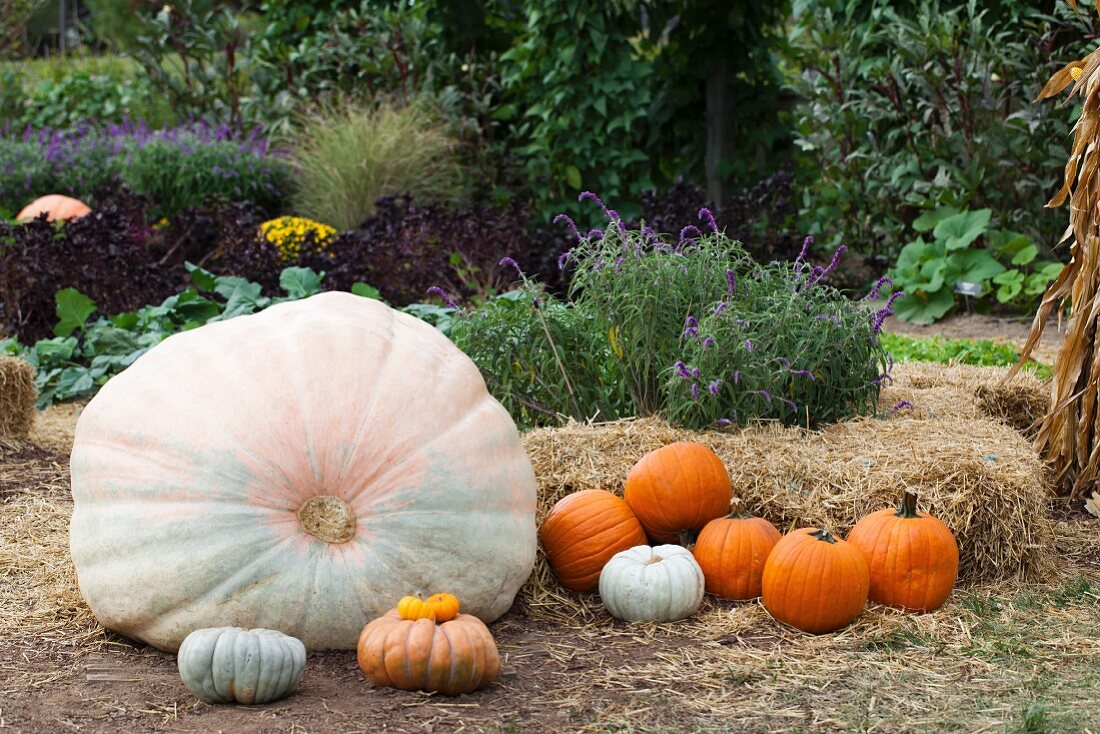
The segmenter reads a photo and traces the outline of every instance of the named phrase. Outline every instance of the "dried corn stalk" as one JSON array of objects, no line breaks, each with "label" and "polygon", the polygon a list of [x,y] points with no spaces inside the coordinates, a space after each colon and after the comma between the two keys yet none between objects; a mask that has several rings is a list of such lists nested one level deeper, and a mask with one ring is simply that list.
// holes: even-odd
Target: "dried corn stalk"
[{"label": "dried corn stalk", "polygon": [[[1100,211],[1097,199],[1100,182],[1100,48],[1080,60],[1071,62],[1052,76],[1039,95],[1040,100],[1054,96],[1071,86],[1069,98],[1079,94],[1084,98],[1083,112],[1074,127],[1073,147],[1065,168],[1064,184],[1046,206],[1057,207],[1070,200],[1070,223],[1061,241],[1072,239],[1070,261],[1043,297],[1021,356],[1021,365],[1039,340],[1047,320],[1056,307],[1073,306],[1063,344],[1054,363],[1049,412],[1041,419],[1034,446],[1056,471],[1058,493],[1076,498],[1089,493],[1100,476],[1100,408],[1097,403],[1100,384]],[[1020,368],[1019,364],[1009,374],[1006,381]]]}]

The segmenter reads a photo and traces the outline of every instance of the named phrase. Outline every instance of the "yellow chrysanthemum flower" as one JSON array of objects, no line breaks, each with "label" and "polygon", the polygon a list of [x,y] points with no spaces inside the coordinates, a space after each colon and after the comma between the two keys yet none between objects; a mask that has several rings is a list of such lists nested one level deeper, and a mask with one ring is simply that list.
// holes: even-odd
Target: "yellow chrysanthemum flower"
[{"label": "yellow chrysanthemum flower", "polygon": [[337,231],[331,226],[302,217],[284,216],[260,224],[260,236],[277,249],[282,262],[294,262],[301,256],[307,235],[312,232],[318,253],[330,243]]}]

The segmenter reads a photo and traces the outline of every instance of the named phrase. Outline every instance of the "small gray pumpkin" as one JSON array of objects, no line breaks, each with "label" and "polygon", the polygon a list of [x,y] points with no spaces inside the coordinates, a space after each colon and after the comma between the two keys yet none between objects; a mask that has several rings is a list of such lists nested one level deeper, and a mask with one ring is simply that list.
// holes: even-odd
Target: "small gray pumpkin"
[{"label": "small gray pumpkin", "polygon": [[196,629],[186,637],[179,648],[177,660],[181,678],[190,691],[206,703],[262,704],[288,696],[296,689],[305,667],[306,652],[304,644],[298,639],[274,630],[260,628],[249,630],[236,627]]},{"label": "small gray pumpkin", "polygon": [[704,577],[700,567],[690,551],[678,545],[662,545],[654,547],[642,545],[619,552],[610,559],[602,570],[599,581],[599,593],[607,609],[614,617],[629,621],[649,621],[668,622],[686,618],[697,611],[704,593]]}]

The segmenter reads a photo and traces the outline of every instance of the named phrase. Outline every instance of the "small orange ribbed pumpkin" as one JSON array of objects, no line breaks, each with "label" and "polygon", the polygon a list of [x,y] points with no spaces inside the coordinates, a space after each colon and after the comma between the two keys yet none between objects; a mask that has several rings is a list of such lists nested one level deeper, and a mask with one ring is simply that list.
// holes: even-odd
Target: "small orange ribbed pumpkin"
[{"label": "small orange ribbed pumpkin", "polygon": [[807,632],[819,634],[842,628],[859,616],[867,600],[870,581],[867,564],[861,552],[853,545],[833,536],[827,531],[814,528],[805,528],[794,531],[781,539],[772,550],[765,564],[762,581],[763,604],[772,616],[785,623]]},{"label": "small orange ribbed pumpkin", "polygon": [[362,670],[375,685],[456,695],[472,692],[488,686],[496,677],[500,668],[500,658],[495,642],[486,625],[473,615],[459,614],[452,620],[438,625],[428,619],[402,620],[396,608],[366,625],[359,638],[356,657]]},{"label": "small orange ribbed pumpkin", "polygon": [[436,621],[435,609],[419,596],[405,596],[399,600],[396,609],[401,619],[408,620],[428,619],[432,621]]},{"label": "small orange ribbed pumpkin", "polygon": [[547,515],[539,531],[541,543],[555,576],[564,587],[573,591],[592,592],[598,588],[600,574],[605,564],[618,552],[647,543],[646,534],[633,512],[622,499],[606,490],[583,490],[568,495],[557,502]]},{"label": "small orange ribbed pumpkin", "polygon": [[906,490],[898,507],[874,512],[861,519],[850,531],[847,540],[862,552],[870,571],[870,601],[918,612],[927,612],[937,609],[946,601],[956,582],[959,564],[958,545],[950,529],[940,520],[917,510],[917,494]]},{"label": "small orange ribbed pumpkin", "polygon": [[738,500],[735,508],[728,516],[711,520],[700,532],[692,553],[704,573],[706,592],[723,598],[742,600],[760,597],[763,570],[768,556],[782,536],[778,529],[765,519],[745,514]]},{"label": "small orange ribbed pumpkin", "polygon": [[44,211],[47,215],[47,221],[64,220],[83,216],[91,212],[90,208],[80,200],[70,197],[59,195],[47,195],[37,199],[22,209],[16,217],[18,221],[30,220],[35,218]]},{"label": "small orange ribbed pumpkin", "polygon": [[720,458],[707,446],[691,442],[677,442],[651,452],[638,461],[628,474],[623,498],[641,523],[650,539],[656,543],[669,543],[677,541],[681,532],[701,528],[712,519],[725,515],[729,510],[732,494],[731,482],[727,471]]}]

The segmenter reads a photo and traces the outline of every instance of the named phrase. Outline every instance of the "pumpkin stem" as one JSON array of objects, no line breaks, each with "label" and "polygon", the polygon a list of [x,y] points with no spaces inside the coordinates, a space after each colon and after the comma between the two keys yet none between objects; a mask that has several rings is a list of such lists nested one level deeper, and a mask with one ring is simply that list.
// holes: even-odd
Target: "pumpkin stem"
[{"label": "pumpkin stem", "polygon": [[917,510],[917,501],[918,497],[916,493],[907,489],[904,493],[902,499],[897,508],[896,516],[902,518],[911,519],[920,517]]},{"label": "pumpkin stem", "polygon": [[728,519],[749,519],[753,517],[746,509],[743,501],[738,497],[733,497],[731,500],[731,505],[729,514],[725,517]]},{"label": "pumpkin stem", "polygon": [[646,565],[650,565],[662,562],[664,560],[663,557],[655,554],[647,561]]},{"label": "pumpkin stem", "polygon": [[835,544],[836,540],[832,534],[828,530],[820,529],[810,534],[810,536],[822,541]]}]

